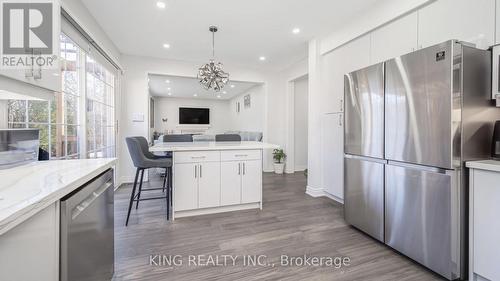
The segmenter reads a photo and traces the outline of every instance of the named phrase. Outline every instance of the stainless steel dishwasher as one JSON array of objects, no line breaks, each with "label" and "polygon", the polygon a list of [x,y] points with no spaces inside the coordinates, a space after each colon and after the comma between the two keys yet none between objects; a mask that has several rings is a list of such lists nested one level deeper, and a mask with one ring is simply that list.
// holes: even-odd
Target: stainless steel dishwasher
[{"label": "stainless steel dishwasher", "polygon": [[70,194],[61,199],[61,223],[60,233],[61,237],[60,251],[61,281],[80,281],[111,280],[114,272],[114,193],[113,170],[109,169]]}]

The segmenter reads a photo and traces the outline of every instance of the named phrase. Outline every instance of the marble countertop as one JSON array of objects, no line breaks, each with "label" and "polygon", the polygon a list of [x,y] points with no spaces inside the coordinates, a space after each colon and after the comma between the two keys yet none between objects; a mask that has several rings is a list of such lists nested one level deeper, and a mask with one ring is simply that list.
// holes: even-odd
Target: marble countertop
[{"label": "marble countertop", "polygon": [[239,142],[167,142],[159,143],[149,148],[151,152],[176,151],[196,151],[219,150],[240,150],[263,149],[272,149],[279,148],[279,145],[272,144],[254,141],[243,141]]},{"label": "marble countertop", "polygon": [[466,162],[466,167],[473,169],[478,169],[492,171],[500,172],[500,161],[496,160],[482,160],[478,161],[470,161]]},{"label": "marble countertop", "polygon": [[36,162],[0,171],[0,235],[4,233],[32,216],[41,210],[52,204],[114,165],[117,160],[114,158],[106,158],[102,159],[57,160]]}]

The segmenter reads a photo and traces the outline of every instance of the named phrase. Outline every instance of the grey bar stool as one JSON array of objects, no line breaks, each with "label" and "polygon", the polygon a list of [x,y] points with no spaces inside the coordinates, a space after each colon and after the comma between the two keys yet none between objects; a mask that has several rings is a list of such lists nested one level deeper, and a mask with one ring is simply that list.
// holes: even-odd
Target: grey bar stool
[{"label": "grey bar stool", "polygon": [[226,141],[241,141],[241,136],[237,134],[217,134],[215,137],[215,141],[217,142]]},{"label": "grey bar stool", "polygon": [[[137,210],[139,201],[159,199],[166,199],[167,203],[167,220],[169,219],[170,211],[170,192],[166,192],[166,196],[145,198],[141,199],[140,196],[142,191],[159,190],[165,190],[166,178],[168,175],[171,179],[172,160],[168,158],[155,155],[149,152],[149,148],[146,139],[142,137],[127,137],[126,141],[134,166],[137,168],[133,188],[131,194],[127,216],[126,222],[126,226],[128,225],[131,209],[135,200]],[[167,171],[162,188],[156,188],[142,189],[144,171],[150,168],[165,168]],[[137,184],[140,172],[141,174],[138,193],[136,193]]]}]

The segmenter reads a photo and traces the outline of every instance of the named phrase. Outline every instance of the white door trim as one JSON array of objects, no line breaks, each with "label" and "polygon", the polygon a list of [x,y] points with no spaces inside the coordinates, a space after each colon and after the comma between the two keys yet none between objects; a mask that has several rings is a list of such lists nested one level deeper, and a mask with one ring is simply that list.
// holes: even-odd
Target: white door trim
[{"label": "white door trim", "polygon": [[286,96],[285,104],[286,106],[285,116],[286,128],[286,137],[285,148],[287,156],[285,170],[286,173],[295,173],[295,82],[308,76],[307,72],[298,76],[294,77],[287,81]]}]

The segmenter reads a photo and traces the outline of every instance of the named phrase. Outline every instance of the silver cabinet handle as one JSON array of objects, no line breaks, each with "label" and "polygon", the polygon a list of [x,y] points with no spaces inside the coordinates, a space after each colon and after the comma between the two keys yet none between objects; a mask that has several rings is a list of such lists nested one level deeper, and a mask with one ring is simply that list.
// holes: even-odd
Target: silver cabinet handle
[{"label": "silver cabinet handle", "polygon": [[343,101],[344,100],[340,99],[340,110],[342,113],[343,109]]},{"label": "silver cabinet handle", "polygon": [[243,161],[243,175],[245,175],[246,171],[245,167],[245,163]]},{"label": "silver cabinet handle", "polygon": [[202,176],[202,165],[201,164],[199,165],[200,173],[199,171],[200,175],[200,179]]},{"label": "silver cabinet handle", "polygon": [[235,157],[246,157],[249,155],[247,154],[236,154]]},{"label": "silver cabinet handle", "polygon": [[190,158],[195,159],[202,159],[207,157],[205,156],[193,156]]},{"label": "silver cabinet handle", "polygon": [[343,122],[342,121],[342,117],[343,117],[341,113],[339,116],[339,126],[342,126]]},{"label": "silver cabinet handle", "polygon": [[238,163],[238,175],[242,174],[241,173],[241,163]]},{"label": "silver cabinet handle", "polygon": [[197,178],[197,165],[195,165],[194,168],[194,177]]}]

